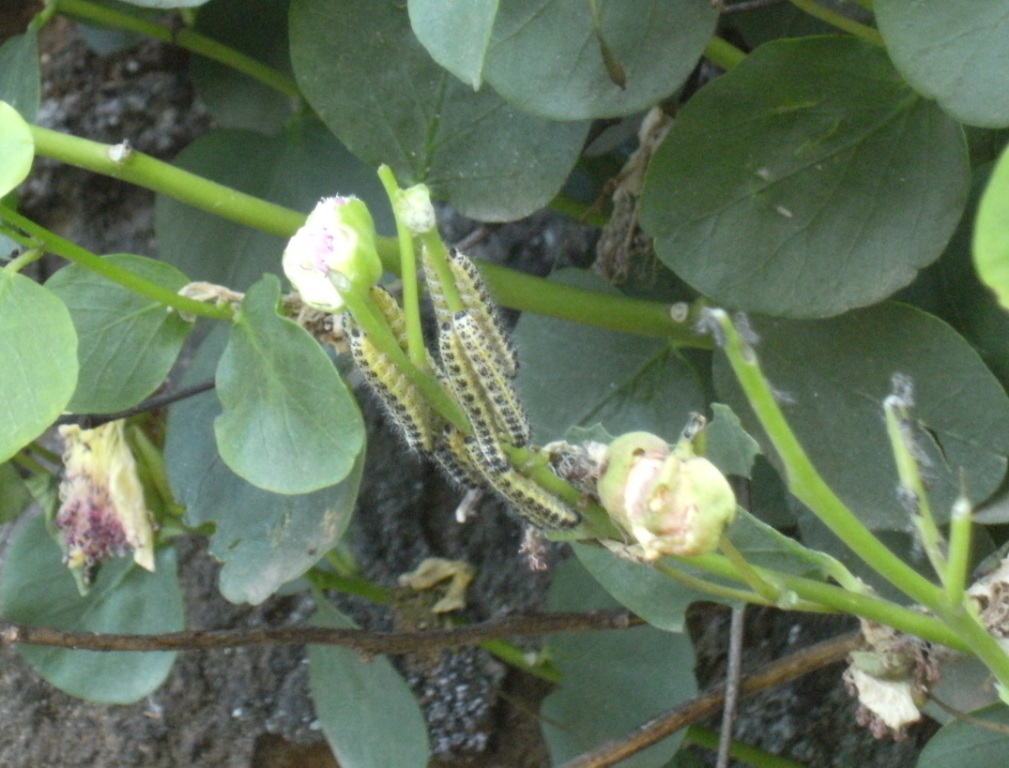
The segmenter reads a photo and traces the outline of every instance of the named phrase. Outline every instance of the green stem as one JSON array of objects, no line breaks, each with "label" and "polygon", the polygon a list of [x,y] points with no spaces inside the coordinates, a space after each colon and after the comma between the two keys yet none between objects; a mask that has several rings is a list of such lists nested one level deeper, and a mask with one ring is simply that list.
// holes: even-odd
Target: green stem
[{"label": "green stem", "polygon": [[703,56],[724,70],[728,71],[742,62],[746,57],[746,53],[722,38],[714,36],[709,41],[704,51]]},{"label": "green stem", "polygon": [[168,196],[192,206],[247,226],[288,239],[305,221],[306,214],[282,207],[222,185],[135,151],[118,163],[109,156],[113,146],[63,134],[36,126],[30,126],[37,154],[128,182]]},{"label": "green stem", "polygon": [[437,230],[433,229],[420,235],[420,240],[430,263],[434,266],[437,281],[441,287],[446,303],[450,311],[454,313],[464,310],[466,307],[462,300],[455,284],[455,279],[448,264],[448,251]]},{"label": "green stem", "polygon": [[45,460],[57,466],[62,465],[62,459],[61,455],[45,447],[37,440],[31,443],[28,449],[32,452],[40,456]]},{"label": "green stem", "polygon": [[723,534],[718,545],[726,557],[733,565],[738,573],[750,587],[772,605],[777,605],[782,591],[780,587],[776,586],[762,578],[733,544],[727,535]]},{"label": "green stem", "polygon": [[944,583],[948,569],[943,551],[943,540],[931,511],[929,497],[922,479],[913,436],[909,433],[913,425],[909,398],[896,392],[885,398],[883,403],[888,435],[898,473],[902,498],[912,508],[908,510],[917,529],[922,546],[934,570]]},{"label": "green stem", "polygon": [[[733,740],[729,753],[730,757],[739,762],[758,768],[807,768],[809,767],[782,756],[773,754],[737,740]],[[688,727],[685,739],[687,743],[713,750],[717,750],[721,736],[713,730],[695,724]]]},{"label": "green stem", "polygon": [[456,403],[443,389],[441,385],[431,374],[415,365],[401,348],[378,309],[374,307],[371,297],[355,288],[347,280],[345,285],[337,285],[338,289],[354,319],[377,346],[388,356],[390,360],[420,391],[434,409],[453,425],[466,434],[470,434],[472,429],[466,416]]},{"label": "green stem", "polygon": [[774,601],[768,599],[753,591],[742,590],[708,581],[692,575],[661,561],[657,561],[651,566],[657,571],[687,588],[709,595],[740,604],[748,604],[763,605],[771,607],[775,605]]},{"label": "green stem", "polygon": [[[583,289],[528,275],[480,259],[477,263],[496,301],[504,306],[601,328],[639,335],[665,337],[678,347],[710,349],[714,346],[709,335],[696,331],[695,326],[703,310],[703,302],[699,301],[692,305],[674,304],[640,300]],[[673,320],[673,309],[680,319]]]},{"label": "green stem", "polygon": [[558,669],[548,662],[538,660],[531,663],[527,660],[528,651],[512,643],[502,640],[490,640],[479,643],[479,646],[504,662],[527,673],[551,683],[558,684],[562,683],[562,676]]},{"label": "green stem", "polygon": [[[766,580],[776,583],[793,592],[800,598],[816,604],[823,609],[860,616],[893,627],[906,633],[968,653],[972,652],[971,644],[943,620],[922,613],[870,594],[853,593],[840,587],[812,579],[754,566],[758,573]],[[692,557],[667,557],[667,561],[689,569],[696,569],[739,582],[745,582],[732,565],[724,556],[709,554]]]},{"label": "green stem", "polygon": [[253,58],[190,29],[172,30],[160,24],[83,0],[57,0],[56,9],[60,13],[79,20],[111,28],[128,30],[170,43],[220,63],[245,74],[288,97],[300,97],[300,90],[295,82],[289,77]]},{"label": "green stem", "polygon": [[12,462],[22,468],[36,475],[51,475],[54,473],[34,458],[24,451],[15,454],[11,459]]},{"label": "green stem", "polygon": [[885,46],[882,35],[875,29],[845,16],[812,0],[789,0],[794,5],[806,13],[837,28],[850,33],[878,46]]},{"label": "green stem", "polygon": [[46,251],[54,253],[91,270],[139,295],[173,308],[177,311],[220,320],[232,320],[232,312],[229,307],[209,305],[180,295],[172,290],[139,277],[133,273],[94,254],[71,242],[60,237],[0,204],[0,217],[32,236]]},{"label": "green stem", "polygon": [[724,311],[712,310],[709,315],[725,335],[725,352],[746,397],[784,465],[787,487],[793,495],[809,507],[848,548],[895,586],[920,604],[932,608],[944,601],[938,587],[924,578],[890,551],[839,498],[818,473],[784,416],[772,390],[762,372],[755,351],[744,343]]},{"label": "green stem", "polygon": [[944,580],[947,600],[950,605],[963,605],[965,597],[966,580],[969,566],[972,532],[972,507],[962,490],[952,507],[949,534],[949,550]]},{"label": "green stem", "polygon": [[419,368],[424,369],[427,365],[427,352],[425,347],[421,324],[419,292],[413,235],[401,219],[397,211],[397,200],[401,193],[400,188],[390,167],[383,164],[378,171],[378,175],[384,187],[395,215],[399,253],[400,271],[403,289],[403,307],[405,318],[409,358]]},{"label": "green stem", "polygon": [[31,248],[10,261],[3,269],[10,273],[18,273],[29,264],[41,258],[43,254],[42,250],[38,248]]}]

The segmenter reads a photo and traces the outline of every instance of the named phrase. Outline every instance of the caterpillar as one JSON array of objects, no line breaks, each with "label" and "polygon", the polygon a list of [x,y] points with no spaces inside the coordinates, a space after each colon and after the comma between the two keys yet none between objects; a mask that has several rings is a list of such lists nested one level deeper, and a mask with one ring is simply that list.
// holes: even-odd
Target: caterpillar
[{"label": "caterpillar", "polygon": [[453,319],[453,328],[472,368],[475,372],[491,405],[491,411],[500,433],[506,441],[518,447],[526,446],[530,438],[530,425],[511,380],[507,378],[496,364],[497,360],[488,347],[487,340],[472,313],[468,311],[461,311]]},{"label": "caterpillar", "polygon": [[576,526],[581,520],[581,515],[556,496],[544,489],[532,479],[509,467],[506,471],[493,475],[486,475],[486,479],[497,492],[514,506],[521,516],[534,526],[541,528],[570,528]]},{"label": "caterpillar", "polygon": [[485,339],[487,345],[494,357],[497,369],[509,378],[514,378],[518,370],[518,360],[516,351],[504,326],[496,306],[476,265],[470,258],[458,251],[452,251],[449,256],[449,266],[462,300]]},{"label": "caterpillar", "polygon": [[426,401],[413,384],[388,357],[368,337],[348,313],[343,315],[343,328],[353,359],[365,378],[405,437],[409,447],[430,454],[434,449],[434,437],[432,430],[433,415]]},{"label": "caterpillar", "polygon": [[453,324],[449,322],[442,324],[439,335],[439,346],[444,380],[455,395],[457,402],[466,414],[471,424],[482,461],[481,466],[491,473],[504,471],[509,465],[500,443],[497,430],[497,425],[492,406],[488,399],[483,385]]}]

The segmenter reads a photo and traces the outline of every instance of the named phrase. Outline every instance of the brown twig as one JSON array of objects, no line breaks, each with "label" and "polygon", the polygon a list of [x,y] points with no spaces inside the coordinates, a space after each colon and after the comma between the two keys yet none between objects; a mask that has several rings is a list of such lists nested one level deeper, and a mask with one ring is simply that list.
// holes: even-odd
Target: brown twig
[{"label": "brown twig", "polygon": [[[718,711],[724,700],[725,686],[721,685],[643,724],[626,736],[608,741],[596,749],[563,764],[560,768],[608,768],[685,727],[708,717]],[[790,682],[812,671],[844,659],[849,652],[858,648],[861,642],[861,632],[853,632],[820,643],[770,663],[743,678],[740,693],[745,696]]]},{"label": "brown twig", "polygon": [[609,629],[622,629],[641,624],[642,620],[625,609],[578,613],[559,613],[504,617],[462,627],[411,632],[375,632],[358,629],[337,629],[317,627],[298,627],[221,630],[194,630],[146,635],[104,634],[67,631],[0,621],[0,643],[16,643],[95,651],[183,651],[255,645],[333,645],[347,647],[363,654],[402,654],[452,646],[474,644],[497,638],[515,636],[535,636],[559,632],[579,632]]}]

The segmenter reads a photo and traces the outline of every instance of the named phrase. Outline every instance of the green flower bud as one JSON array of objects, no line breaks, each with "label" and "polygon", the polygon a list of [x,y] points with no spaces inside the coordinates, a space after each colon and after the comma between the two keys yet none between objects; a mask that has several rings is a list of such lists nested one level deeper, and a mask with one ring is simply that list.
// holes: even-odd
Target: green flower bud
[{"label": "green flower bud", "polygon": [[603,461],[602,473],[597,484],[597,493],[603,506],[614,520],[625,529],[630,529],[631,525],[628,510],[634,508],[643,489],[648,488],[660,469],[670,450],[666,442],[657,436],[646,432],[631,432],[615,438],[608,447]]},{"label": "green flower bud", "polygon": [[383,270],[375,245],[376,237],[373,220],[364,202],[354,197],[333,197],[322,199],[308,217],[305,223],[290,240],[283,256],[283,267],[285,273],[306,304],[320,310],[335,312],[342,310],[345,303],[337,285],[350,286],[363,291],[377,283]]},{"label": "green flower bud", "polygon": [[646,433],[630,433],[614,440],[608,451],[608,461],[597,487],[601,502],[614,520],[625,529],[641,548],[646,559],[651,560],[666,555],[693,556],[713,551],[717,546],[724,530],[734,518],[736,509],[734,493],[724,475],[707,459],[671,454],[668,446],[659,437]]},{"label": "green flower bud", "polygon": [[419,235],[433,230],[436,225],[436,215],[432,204],[428,187],[422,183],[400,191],[395,197],[395,215],[412,234]]}]

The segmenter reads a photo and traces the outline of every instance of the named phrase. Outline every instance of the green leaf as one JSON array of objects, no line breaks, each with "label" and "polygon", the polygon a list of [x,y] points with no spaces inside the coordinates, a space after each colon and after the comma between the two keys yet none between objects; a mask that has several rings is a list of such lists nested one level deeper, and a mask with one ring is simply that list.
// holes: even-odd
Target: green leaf
[{"label": "green leaf", "polygon": [[[308,650],[310,688],[320,726],[341,768],[377,768],[382,765],[400,768],[422,768],[429,763],[429,743],[425,720],[410,688],[385,657],[366,659],[350,648],[312,645]],[[316,600],[317,612],[312,624],[334,628],[356,628],[353,622],[321,597]]]},{"label": "green leaf", "polygon": [[498,12],[499,0],[473,0],[463,4],[439,0],[409,0],[408,7],[412,29],[431,57],[439,64],[475,90],[480,88],[495,17]]},{"label": "green leaf", "polygon": [[[338,193],[358,195],[370,205],[380,231],[393,231],[386,195],[373,169],[360,164],[314,119],[293,120],[287,131],[273,138],[249,131],[215,130],[201,137],[180,154],[176,162],[182,168],[258,197],[307,212],[323,197]],[[161,257],[195,280],[204,280],[243,291],[266,272],[281,274],[281,257],[287,241],[192,208],[168,197],[160,196],[156,200],[155,223]]]},{"label": "green leaf", "polygon": [[888,54],[899,71],[922,95],[935,100],[955,118],[967,124],[993,127],[1009,125],[1009,91],[1005,88],[1006,42],[1009,37],[1009,15],[1002,0],[970,0],[966,3],[947,0],[877,0],[873,6],[879,28],[886,42]]},{"label": "green leaf", "polygon": [[[43,517],[36,517],[26,525],[7,552],[0,587],[0,601],[6,620],[72,631],[107,633],[156,634],[184,629],[183,601],[176,574],[176,556],[173,548],[158,551],[154,574],[144,570],[125,557],[104,563],[87,597],[81,597],[70,571],[62,565],[62,552],[47,532]],[[43,678],[67,693],[96,702],[124,704],[140,700],[158,688],[167,677],[175,659],[176,652],[101,652],[21,645],[18,651]]]},{"label": "green leaf", "polygon": [[17,187],[28,175],[34,155],[34,143],[29,126],[15,108],[5,102],[0,102],[0,197],[4,196]]},{"label": "green leaf", "polygon": [[[521,363],[518,384],[538,442],[560,439],[570,427],[600,424],[613,436],[636,430],[652,431],[674,443],[692,411],[703,410],[704,401],[695,372],[666,341],[602,330],[539,315],[524,314],[513,335]],[[605,293],[617,292],[599,277],[580,270],[563,270],[551,278],[567,284]]]},{"label": "green leaf", "polygon": [[655,628],[670,632],[682,632],[684,628],[685,610],[693,603],[699,601],[722,602],[706,593],[687,588],[643,563],[636,563],[621,558],[603,547],[572,543],[572,547],[580,563],[607,592],[622,605],[637,614]]},{"label": "green leaf", "polygon": [[[218,127],[249,129],[265,134],[278,134],[290,118],[296,101],[233,67],[202,56],[193,56],[190,62],[190,77],[213,116]],[[228,46],[284,74],[290,75],[290,57],[287,38],[287,3],[276,0],[217,0],[199,12],[195,30],[215,41]]]},{"label": "green leaf", "polygon": [[249,289],[234,323],[227,346],[217,368],[216,384],[223,411],[213,424],[221,456],[232,470],[259,488],[277,493],[302,494],[340,483],[349,474],[364,446],[364,425],[357,404],[321,346],[296,323],[278,315],[279,281],[275,276],[267,276]]},{"label": "green leaf", "polygon": [[[78,357],[80,370],[76,390],[66,409],[78,413],[109,413],[132,407],[154,392],[164,382],[193,326],[159,303],[143,297],[79,265],[71,264],[60,270],[47,281],[46,286],[67,305],[78,336]],[[145,257],[121,254],[104,257],[108,261],[128,270],[143,279],[177,291],[189,282],[186,276],[171,266]]]},{"label": "green leaf", "polygon": [[713,403],[711,407],[713,414],[712,420],[705,430],[706,439],[705,456],[725,474],[731,474],[749,478],[755,458],[760,452],[760,446],[743,428],[738,416],[728,407],[719,403]]},{"label": "green leaf", "polygon": [[[889,303],[823,321],[757,321],[754,326],[761,339],[756,350],[768,381],[782,394],[785,416],[823,478],[872,529],[905,530],[908,514],[898,502],[896,469],[882,417],[882,400],[891,392],[891,376],[898,372],[910,377],[916,388],[916,440],[926,458],[933,514],[944,520],[960,486],[960,473],[963,469],[969,498],[983,502],[1000,484],[1006,473],[1009,446],[1009,398],[972,348],[943,322],[910,306]],[[769,445],[739,389],[724,356],[718,355],[715,362],[715,388],[765,448]],[[775,454],[771,459],[781,471]]]},{"label": "green leaf", "polygon": [[969,179],[963,131],[934,104],[917,97],[895,71],[882,49],[852,38],[826,37],[776,41],[760,47],[736,68],[703,88],[686,106],[653,159],[645,180],[640,222],[656,239],[656,249],[663,262],[691,285],[719,303],[749,311],[789,317],[825,317],[877,302],[913,280],[918,270],[938,258],[954,230],[967,198]]},{"label": "green leaf", "polygon": [[0,523],[7,523],[19,516],[24,509],[32,502],[32,496],[20,474],[16,466],[10,462],[0,463]]},{"label": "green leaf", "polygon": [[[222,408],[212,391],[173,405],[169,411],[165,456],[167,471],[174,497],[187,507],[186,521],[195,527],[211,524],[216,528],[210,539],[210,554],[224,563],[219,579],[221,594],[232,603],[260,604],[285,584],[300,577],[342,537],[351,518],[362,473],[365,452],[361,451],[349,476],[339,484],[309,494],[285,495],[270,493],[253,486],[229,470],[219,455],[212,425]],[[227,329],[222,326],[203,343],[182,383],[186,386],[211,378],[227,339]]]},{"label": "green leaf", "polygon": [[364,0],[292,0],[290,22],[293,67],[300,86],[314,110],[355,155],[370,165],[388,164],[404,186],[422,182],[466,216],[486,221],[505,221],[520,218],[546,205],[560,189],[580,154],[589,123],[547,121],[516,110],[487,88],[476,93],[433,62],[413,34],[406,11],[393,3]]},{"label": "green leaf", "polygon": [[[547,697],[541,706],[542,726],[553,764],[559,764],[598,746],[607,739],[624,735],[645,721],[696,696],[696,683],[693,676],[694,653],[689,637],[645,627],[631,629],[551,635],[548,642],[550,654],[562,676],[562,687]],[[587,611],[614,607],[613,601],[577,562],[568,559],[556,572],[547,605],[551,611]],[[651,768],[665,765],[677,749],[683,737],[680,732],[622,762],[627,768]]]},{"label": "green leaf", "polygon": [[818,551],[809,549],[760,520],[745,509],[739,508],[737,512],[737,517],[727,532],[731,541],[752,565],[810,578],[824,579],[831,575],[832,558]]},{"label": "green leaf", "polygon": [[624,0],[600,4],[602,37],[626,75],[626,88],[616,85],[608,72],[585,0],[519,0],[503,4],[496,20],[485,73],[486,79],[504,98],[522,110],[556,120],[576,120],[627,115],[644,110],[673,93],[691,74],[714,31],[719,13],[708,4],[687,0]]},{"label": "green leaf", "polygon": [[51,291],[22,275],[0,269],[0,392],[4,393],[0,401],[0,461],[4,461],[47,429],[65,408],[74,391],[78,372],[76,335],[68,309]]},{"label": "green leaf", "polygon": [[992,723],[997,730],[980,726],[965,719],[957,719],[940,729],[926,744],[917,763],[917,768],[947,768],[951,765],[965,765],[971,768],[1002,768],[1005,764],[1005,757],[1009,748],[1009,735],[1004,731],[1009,725],[1009,709],[1002,703],[969,713],[971,717]]},{"label": "green leaf", "polygon": [[1002,307],[1009,310],[1009,149],[1006,149],[997,163],[980,201],[975,225],[973,247],[974,259],[978,274],[982,281],[994,291]]},{"label": "green leaf", "polygon": [[35,121],[41,97],[41,84],[37,33],[34,29],[30,29],[23,34],[10,37],[0,48],[0,101],[4,101],[16,110],[28,121]]}]

